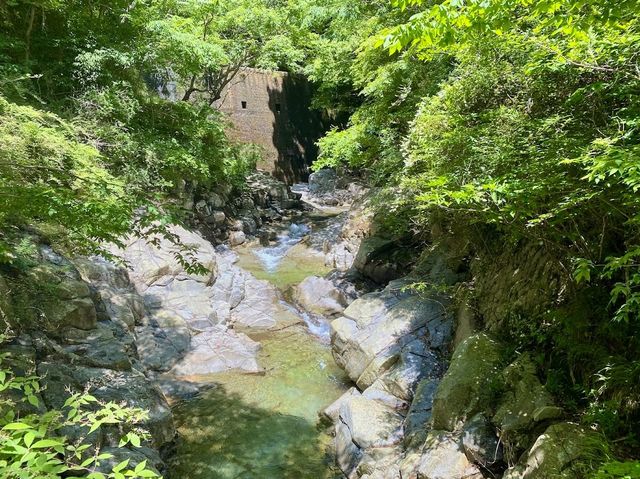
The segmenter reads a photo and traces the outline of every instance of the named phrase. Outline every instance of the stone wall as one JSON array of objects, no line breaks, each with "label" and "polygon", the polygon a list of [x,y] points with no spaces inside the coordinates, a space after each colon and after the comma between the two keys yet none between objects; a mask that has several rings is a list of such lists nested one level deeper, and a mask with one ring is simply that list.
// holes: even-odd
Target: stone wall
[{"label": "stone wall", "polygon": [[240,141],[254,143],[262,147],[264,151],[264,160],[258,164],[258,169],[265,171],[290,184],[308,178],[308,166],[317,158],[317,148],[315,143],[325,130],[325,122],[319,112],[311,110],[311,88],[306,80],[287,73],[246,68],[242,70],[224,91],[221,98],[216,104],[217,108],[228,115],[233,126],[229,132],[230,136]]}]

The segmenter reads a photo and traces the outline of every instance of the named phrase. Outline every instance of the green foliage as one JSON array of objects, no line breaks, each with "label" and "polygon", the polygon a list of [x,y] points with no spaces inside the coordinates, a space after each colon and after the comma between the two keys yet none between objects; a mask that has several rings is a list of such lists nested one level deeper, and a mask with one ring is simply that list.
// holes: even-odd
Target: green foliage
[{"label": "green foliage", "polygon": [[[1,353],[0,358],[0,464],[0,476],[7,479],[57,479],[61,477],[74,478],[85,477],[95,479],[152,478],[160,476],[146,466],[146,461],[141,462],[133,468],[129,468],[127,460],[115,466],[110,473],[98,472],[101,463],[111,458],[111,454],[103,453],[88,440],[88,435],[106,425],[119,428],[125,431],[118,447],[130,444],[134,447],[140,447],[142,439],[147,439],[147,434],[135,426],[148,417],[148,413],[139,409],[123,407],[113,402],[104,403],[89,394],[73,393],[66,401],[61,410],[42,411],[40,395],[42,390],[37,376],[31,375],[21,376],[14,373],[7,363],[11,359],[9,353]],[[74,427],[82,432],[80,441],[72,442],[59,431],[64,427]],[[0,336],[0,344],[5,340],[6,336]]]},{"label": "green foliage", "polygon": [[604,463],[593,476],[593,479],[633,479],[640,476],[640,462],[636,461],[623,462],[615,461]]},{"label": "green foliage", "polygon": [[428,235],[435,221],[463,225],[474,231],[489,232],[492,238],[472,238],[478,251],[484,251],[489,240],[513,244],[535,242],[555,256],[566,270],[566,304],[534,318],[514,310],[507,324],[508,341],[533,353],[547,378],[549,388],[587,424],[629,448],[636,444],[634,426],[640,418],[636,391],[640,305],[640,175],[638,122],[640,102],[638,2],[605,0],[494,1],[476,0],[395,0],[396,10],[356,10],[355,21],[363,26],[340,38],[347,49],[347,40],[359,43],[351,55],[341,55],[342,64],[323,62],[329,88],[337,89],[336,76],[352,90],[341,97],[350,118],[320,141],[320,158],[315,168],[346,165],[366,175],[371,183],[384,187],[380,210],[397,229],[414,231],[417,242]]},{"label": "green foliage", "polygon": [[79,133],[73,126],[54,115],[26,106],[19,106],[0,97],[0,198],[2,205],[0,216],[0,229],[7,229],[13,224],[35,224],[44,222],[64,228],[69,236],[85,250],[97,249],[99,240],[113,240],[118,236],[130,231],[134,202],[125,193],[125,184],[108,172],[104,165],[104,159],[96,149],[78,140]]}]

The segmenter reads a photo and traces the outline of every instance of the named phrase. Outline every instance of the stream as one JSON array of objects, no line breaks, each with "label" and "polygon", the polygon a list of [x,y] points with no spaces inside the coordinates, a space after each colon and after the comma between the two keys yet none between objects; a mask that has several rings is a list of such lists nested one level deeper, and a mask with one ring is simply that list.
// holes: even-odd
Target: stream
[{"label": "stream", "polygon": [[239,478],[265,479],[300,478],[318,479],[343,477],[336,468],[331,437],[320,423],[318,413],[337,399],[350,385],[345,373],[335,364],[330,351],[328,319],[304,312],[285,300],[287,290],[309,276],[326,274],[329,270],[324,264],[324,256],[312,239],[329,226],[332,214],[315,213],[298,219],[280,232],[277,242],[267,247],[252,243],[237,249],[238,265],[258,278],[269,281],[279,292],[277,303],[277,325],[269,330],[245,329],[244,333],[261,344],[258,360],[265,372],[253,374],[231,371],[189,378],[208,387],[194,398],[175,402],[173,408],[180,439],[170,467],[170,478],[232,479]]}]

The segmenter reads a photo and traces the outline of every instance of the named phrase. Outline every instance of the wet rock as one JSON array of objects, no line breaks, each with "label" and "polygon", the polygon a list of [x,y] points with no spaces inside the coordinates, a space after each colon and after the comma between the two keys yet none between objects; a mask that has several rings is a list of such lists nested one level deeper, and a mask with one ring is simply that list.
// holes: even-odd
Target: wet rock
[{"label": "wet rock", "polygon": [[417,477],[419,479],[482,479],[483,476],[478,468],[468,460],[462,448],[460,438],[449,433],[438,431],[430,432],[424,445],[424,451],[420,460]]},{"label": "wet rock", "polygon": [[488,407],[490,385],[499,375],[500,347],[498,343],[485,334],[477,334],[464,341],[455,351],[450,365],[437,390],[432,409],[433,419],[433,428],[452,431],[471,417]]},{"label": "wet rock", "polygon": [[294,298],[303,308],[314,313],[328,316],[332,316],[343,312],[347,304],[347,300],[343,293],[333,285],[331,281],[315,276],[309,276],[296,287]]}]

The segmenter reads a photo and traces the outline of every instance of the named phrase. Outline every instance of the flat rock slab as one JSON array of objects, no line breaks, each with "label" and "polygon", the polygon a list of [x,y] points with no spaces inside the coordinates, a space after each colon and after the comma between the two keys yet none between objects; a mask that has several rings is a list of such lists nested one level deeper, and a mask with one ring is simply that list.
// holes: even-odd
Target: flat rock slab
[{"label": "flat rock slab", "polygon": [[257,354],[260,348],[260,344],[252,340],[244,334],[220,327],[213,327],[192,337],[190,349],[185,356],[172,369],[172,374],[179,377],[184,376],[197,376],[222,372],[230,370],[237,370],[249,373],[256,373],[263,372],[257,361]]}]

